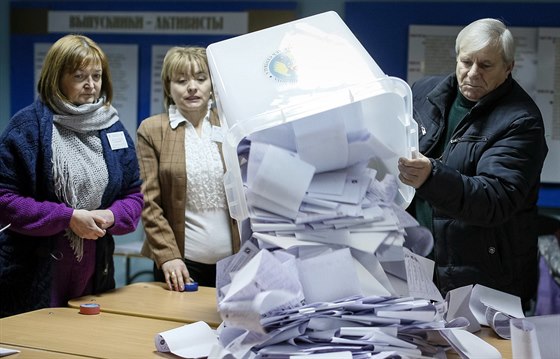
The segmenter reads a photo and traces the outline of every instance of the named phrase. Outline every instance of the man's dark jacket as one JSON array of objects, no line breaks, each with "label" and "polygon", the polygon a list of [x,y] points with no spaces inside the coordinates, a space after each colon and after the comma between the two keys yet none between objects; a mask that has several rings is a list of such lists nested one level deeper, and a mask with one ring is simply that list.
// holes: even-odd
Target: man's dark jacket
[{"label": "man's dark jacket", "polygon": [[539,109],[531,98],[510,75],[503,84],[481,99],[460,122],[441,156],[434,153],[439,138],[445,135],[445,119],[458,90],[455,74],[447,77],[428,77],[413,84],[414,119],[418,122],[420,153],[432,158],[432,173],[427,181],[417,190],[416,195],[430,203],[433,209],[434,255],[437,269],[436,274],[438,284],[443,293],[458,287],[471,284],[480,284],[519,296],[525,301],[534,296],[537,283],[537,203],[542,165],[548,150],[545,142],[543,121]]}]

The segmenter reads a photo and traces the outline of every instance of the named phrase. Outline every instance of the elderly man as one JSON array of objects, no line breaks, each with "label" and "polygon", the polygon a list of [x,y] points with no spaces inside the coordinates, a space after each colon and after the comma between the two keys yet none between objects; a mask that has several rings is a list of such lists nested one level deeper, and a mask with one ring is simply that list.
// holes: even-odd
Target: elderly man
[{"label": "elderly man", "polygon": [[410,208],[420,223],[432,231],[435,241],[433,257],[436,263],[436,283],[443,294],[452,289],[469,284],[480,284],[519,296],[527,309],[536,290],[537,280],[537,202],[541,171],[547,150],[541,113],[532,99],[511,76],[514,63],[515,46],[512,34],[500,20],[486,18],[475,21],[464,28],[456,38],[456,72],[446,77],[426,77],[413,85],[414,117],[420,128],[420,154],[414,159],[399,158],[400,181],[417,189],[415,199]]}]

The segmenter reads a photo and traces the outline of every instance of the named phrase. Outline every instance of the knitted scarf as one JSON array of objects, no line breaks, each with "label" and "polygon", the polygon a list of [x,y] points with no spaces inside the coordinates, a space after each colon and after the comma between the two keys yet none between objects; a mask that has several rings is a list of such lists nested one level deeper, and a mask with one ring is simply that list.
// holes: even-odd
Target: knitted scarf
[{"label": "knitted scarf", "polygon": [[[119,120],[118,114],[115,108],[111,106],[104,106],[104,100],[102,96],[96,103],[77,106],[60,100],[56,101],[57,113],[53,116],[52,151],[53,176],[55,193],[62,202],[75,209],[95,210],[101,206],[102,197],[108,182],[108,172],[104,157],[99,131],[109,127]],[[83,240],[68,227],[65,234],[69,241],[77,260],[81,261],[83,254]]]}]

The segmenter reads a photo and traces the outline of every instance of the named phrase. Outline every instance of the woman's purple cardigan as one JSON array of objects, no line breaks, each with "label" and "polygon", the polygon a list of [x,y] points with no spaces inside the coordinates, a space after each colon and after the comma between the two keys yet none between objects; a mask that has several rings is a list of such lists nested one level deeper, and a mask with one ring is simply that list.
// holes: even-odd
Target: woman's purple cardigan
[{"label": "woman's purple cardigan", "polygon": [[[56,238],[64,234],[64,230],[68,228],[73,209],[60,202],[54,192],[52,173],[52,139],[53,113],[45,104],[38,100],[14,115],[0,138],[0,225],[11,223],[11,227],[0,234],[0,317],[49,306],[50,296],[52,251]],[[116,221],[104,237],[96,241],[96,261],[94,294],[115,288],[113,259],[114,243],[113,236],[129,233],[135,230],[140,218],[143,205],[143,197],[140,190],[141,180],[133,141],[119,120],[114,125],[99,132],[109,176],[109,180],[102,199],[101,208],[112,210]],[[128,148],[112,150],[106,134],[120,131],[124,133],[128,144]]]}]

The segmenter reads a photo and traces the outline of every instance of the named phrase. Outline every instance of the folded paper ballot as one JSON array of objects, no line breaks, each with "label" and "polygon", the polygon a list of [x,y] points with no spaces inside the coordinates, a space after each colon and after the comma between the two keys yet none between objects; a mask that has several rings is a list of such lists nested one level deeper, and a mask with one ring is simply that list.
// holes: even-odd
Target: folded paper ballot
[{"label": "folded paper ballot", "polygon": [[154,338],[156,348],[158,352],[166,353],[170,352],[182,358],[198,358],[207,357],[213,346],[218,345],[218,340],[216,332],[209,327],[205,322],[200,321],[190,324],[184,325],[180,327],[156,334]]},{"label": "folded paper ballot", "polygon": [[503,292],[478,284],[474,285],[470,298],[469,305],[478,322],[482,325],[490,326],[492,323],[487,321],[486,311],[488,307],[492,308],[497,312],[501,312],[510,317],[515,318],[521,318],[525,317],[524,313],[522,309],[521,300],[519,297]]},{"label": "folded paper ballot", "polygon": [[514,319],[507,324],[511,325],[512,352],[513,358],[542,358],[537,337],[535,325],[527,320],[519,319]]},{"label": "folded paper ballot", "polygon": [[14,354],[20,353],[20,351],[15,349],[5,348],[0,347],[0,357],[8,356]]},{"label": "folded paper ballot", "polygon": [[536,358],[540,358],[544,359],[557,357],[559,352],[559,345],[558,338],[560,338],[560,314],[535,316],[524,318],[515,318],[510,320],[512,348],[513,359]]}]

